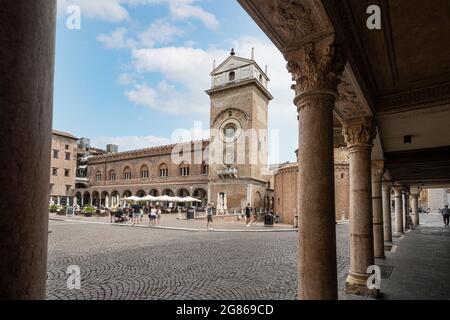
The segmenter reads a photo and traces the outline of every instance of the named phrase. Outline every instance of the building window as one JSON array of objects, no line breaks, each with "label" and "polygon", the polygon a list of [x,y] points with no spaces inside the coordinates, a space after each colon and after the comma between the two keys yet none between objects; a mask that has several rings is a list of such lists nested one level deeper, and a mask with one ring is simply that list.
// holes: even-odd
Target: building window
[{"label": "building window", "polygon": [[65,146],[65,150],[68,150],[69,149],[69,145],[67,143]]},{"label": "building window", "polygon": [[71,153],[70,152],[66,152],[65,155],[65,160],[70,160],[71,158]]},{"label": "building window", "polygon": [[96,174],[96,180],[97,182],[102,180],[102,176],[100,171],[99,170]]},{"label": "building window", "polygon": [[111,170],[109,173],[109,180],[111,181],[115,181],[116,179],[116,175],[114,170]]},{"label": "building window", "polygon": [[190,167],[184,164],[183,163],[180,167],[180,176],[189,176],[190,174]]},{"label": "building window", "polygon": [[53,150],[53,157],[54,159],[58,159],[59,157],[59,150]]},{"label": "building window", "polygon": [[58,168],[52,168],[52,174],[53,176],[57,176],[58,174]]},{"label": "building window", "polygon": [[66,195],[69,195],[70,193],[71,187],[73,186],[69,185],[66,185]]},{"label": "building window", "polygon": [[209,173],[209,166],[204,162],[202,163],[201,174],[204,175],[208,175]]},{"label": "building window", "polygon": [[142,179],[148,179],[149,177],[149,171],[147,166],[145,165],[141,167],[141,169],[140,174]]},{"label": "building window", "polygon": [[234,81],[235,79],[235,72],[233,71],[232,70],[229,74],[229,81]]},{"label": "building window", "polygon": [[64,175],[65,177],[69,177],[70,175],[70,170],[69,169],[65,169],[64,171]]},{"label": "building window", "polygon": [[344,179],[344,173],[341,173],[341,179]]},{"label": "building window", "polygon": [[162,164],[161,166],[160,164],[159,171],[159,176],[162,177],[168,177],[169,175],[169,170],[167,165],[166,164]]},{"label": "building window", "polygon": [[128,167],[126,167],[124,171],[124,179],[127,180],[131,180],[132,178],[131,169]]}]

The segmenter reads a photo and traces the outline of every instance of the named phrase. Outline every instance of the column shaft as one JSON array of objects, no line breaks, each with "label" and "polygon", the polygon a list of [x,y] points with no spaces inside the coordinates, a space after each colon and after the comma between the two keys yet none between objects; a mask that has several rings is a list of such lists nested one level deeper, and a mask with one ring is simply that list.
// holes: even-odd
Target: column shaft
[{"label": "column shaft", "polygon": [[3,0],[1,4],[0,17],[0,105],[2,110],[0,118],[1,137],[0,142],[0,184],[5,187],[0,194],[0,299],[44,299],[46,283],[49,187],[50,173],[54,59],[55,53],[56,0]]},{"label": "column shaft", "polygon": [[314,97],[309,97],[301,102],[302,106],[299,110],[299,161],[300,165],[299,188],[298,193],[300,206],[299,223],[299,299],[337,299],[337,273],[335,221],[334,184],[333,133],[333,114],[334,96],[319,95]]},{"label": "column shaft", "polygon": [[412,194],[412,222],[414,226],[418,226],[419,224],[419,217],[418,206],[418,202],[419,194]]},{"label": "column shaft", "polygon": [[344,123],[344,135],[346,139],[349,157],[350,185],[350,267],[349,274],[346,281],[346,289],[347,293],[366,295],[377,295],[377,291],[367,288],[367,280],[369,276],[367,273],[367,268],[374,264],[373,220],[372,211],[371,156],[372,142],[375,134],[374,123],[370,117],[363,120],[359,120],[352,122]]},{"label": "column shaft", "polygon": [[312,43],[307,43],[299,50],[291,51],[285,55],[288,62],[288,69],[296,83],[292,87],[296,93],[294,102],[298,109],[299,129],[299,181],[298,185],[299,251],[298,299],[338,299],[337,284],[336,238],[335,223],[334,182],[333,131],[333,111],[337,90],[338,80],[344,69],[346,61],[343,56],[342,47],[336,46],[334,33]]},{"label": "column shaft", "polygon": [[384,240],[388,242],[392,242],[392,228],[391,207],[391,188],[389,184],[385,183],[384,183],[382,187],[382,197],[383,213],[384,235]]},{"label": "column shaft", "polygon": [[402,188],[396,187],[394,187],[395,195],[394,194],[395,202],[395,233],[399,235],[399,234],[403,234],[404,231],[403,226],[403,209],[402,192]]},{"label": "column shaft", "polygon": [[384,249],[384,232],[383,219],[382,196],[382,183],[381,179],[384,172],[381,168],[373,168],[372,171],[372,196],[373,218],[373,227],[374,249],[374,258],[385,258]]}]

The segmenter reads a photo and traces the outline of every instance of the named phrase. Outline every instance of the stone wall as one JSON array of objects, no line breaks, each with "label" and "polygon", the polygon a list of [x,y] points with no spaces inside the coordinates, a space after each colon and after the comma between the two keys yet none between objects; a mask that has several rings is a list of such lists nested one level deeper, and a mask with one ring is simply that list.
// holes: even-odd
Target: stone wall
[{"label": "stone wall", "polygon": [[[283,166],[277,171],[274,177],[275,208],[275,212],[280,215],[282,223],[294,224],[298,206],[298,163],[294,163]],[[349,220],[349,167],[345,149],[337,148],[335,151],[335,215],[336,221]]]}]

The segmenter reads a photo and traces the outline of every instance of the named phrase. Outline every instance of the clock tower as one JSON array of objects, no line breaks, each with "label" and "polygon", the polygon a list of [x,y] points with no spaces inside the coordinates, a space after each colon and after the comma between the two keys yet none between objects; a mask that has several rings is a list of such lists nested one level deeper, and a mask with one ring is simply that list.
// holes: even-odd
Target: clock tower
[{"label": "clock tower", "polygon": [[269,80],[267,73],[260,68],[253,58],[249,59],[238,57],[232,49],[229,57],[211,72],[211,88],[205,92],[210,96],[211,104],[210,116],[209,163],[209,178],[208,195],[209,201],[215,204],[219,212],[229,212],[238,211],[250,203],[252,207],[263,208],[269,180],[267,158],[268,160],[268,105],[273,98],[267,88]]}]

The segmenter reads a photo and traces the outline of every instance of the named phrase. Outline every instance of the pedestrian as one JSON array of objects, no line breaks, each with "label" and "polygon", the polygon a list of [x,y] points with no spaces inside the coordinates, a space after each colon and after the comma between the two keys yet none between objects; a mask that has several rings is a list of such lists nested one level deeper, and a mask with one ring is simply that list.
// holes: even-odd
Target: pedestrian
[{"label": "pedestrian", "polygon": [[140,207],[139,203],[135,202],[132,207],[133,222],[133,226],[135,224],[139,224],[139,220],[141,213],[141,205]]},{"label": "pedestrian", "polygon": [[212,226],[213,222],[213,216],[214,204],[211,204],[209,202],[206,208],[207,216],[207,227],[206,225],[207,230],[214,230]]},{"label": "pedestrian", "polygon": [[258,224],[258,220],[257,209],[255,208],[253,208],[253,219],[252,224],[253,222],[256,226]]},{"label": "pedestrian", "polygon": [[156,212],[156,225],[160,225],[161,221],[161,217],[162,213],[161,209],[158,205]]},{"label": "pedestrian", "polygon": [[250,222],[251,212],[250,203],[248,203],[245,209],[246,225],[248,227],[250,226]]},{"label": "pedestrian", "polygon": [[115,216],[115,212],[117,209],[113,207],[113,209],[112,207],[110,211],[109,209],[110,219],[110,223],[113,223],[113,219]]},{"label": "pedestrian", "polygon": [[154,226],[155,224],[156,219],[157,215],[157,212],[155,207],[152,207],[150,213],[150,225]]},{"label": "pedestrian", "polygon": [[444,221],[444,225],[447,227],[449,227],[450,214],[450,210],[448,206],[449,205],[445,205],[444,209],[442,209],[441,213],[443,216]]}]

